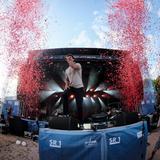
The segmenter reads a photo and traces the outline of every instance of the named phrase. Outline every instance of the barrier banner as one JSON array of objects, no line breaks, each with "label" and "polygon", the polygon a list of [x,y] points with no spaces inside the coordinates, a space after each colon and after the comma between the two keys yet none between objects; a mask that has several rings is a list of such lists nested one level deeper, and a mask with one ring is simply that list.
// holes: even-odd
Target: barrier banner
[{"label": "barrier banner", "polygon": [[27,119],[22,118],[23,123],[27,123],[27,131],[32,132],[36,132],[40,129],[38,128],[46,128],[44,127],[48,126],[48,122],[44,121],[39,121]]},{"label": "barrier banner", "polygon": [[40,129],[39,138],[39,150],[40,160],[93,160],[91,159],[100,160],[145,160],[146,151],[147,145],[146,146],[147,140],[147,126],[145,122],[139,122],[134,124],[125,126],[103,129],[96,131],[89,130],[79,131],[70,131],[58,130],[43,128]]},{"label": "barrier banner", "polygon": [[104,143],[108,146],[105,147],[106,159],[111,160],[145,160],[146,151],[147,145],[147,128],[146,123],[136,123],[134,124],[121,127],[117,127],[106,130],[105,135],[106,142]]},{"label": "barrier banner", "polygon": [[79,159],[83,160],[96,159],[94,160],[102,159],[101,157],[103,154],[102,146],[103,142],[102,137],[100,132],[96,132],[90,131],[86,132],[80,131],[67,131],[48,129],[40,129],[39,138],[39,146],[40,160],[79,160]]},{"label": "barrier banner", "polygon": [[5,119],[7,120],[8,116],[8,110],[11,110],[11,115],[14,116],[20,116],[21,115],[20,102],[17,100],[6,100],[4,104],[3,105],[2,110],[2,114],[3,114]]}]

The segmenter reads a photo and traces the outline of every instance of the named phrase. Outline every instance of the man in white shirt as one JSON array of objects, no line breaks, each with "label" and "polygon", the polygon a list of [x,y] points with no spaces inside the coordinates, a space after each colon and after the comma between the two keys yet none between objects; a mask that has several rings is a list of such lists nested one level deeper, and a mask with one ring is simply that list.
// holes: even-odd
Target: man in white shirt
[{"label": "man in white shirt", "polygon": [[82,78],[82,68],[80,63],[76,63],[74,58],[73,55],[69,54],[66,57],[65,55],[65,59],[69,66],[66,70],[65,73],[65,90],[63,96],[63,111],[64,115],[68,115],[69,114],[68,97],[71,93],[73,93],[75,97],[76,101],[77,108],[78,114],[78,118],[80,122],[80,124],[83,124],[83,105],[82,107],[84,92]]}]

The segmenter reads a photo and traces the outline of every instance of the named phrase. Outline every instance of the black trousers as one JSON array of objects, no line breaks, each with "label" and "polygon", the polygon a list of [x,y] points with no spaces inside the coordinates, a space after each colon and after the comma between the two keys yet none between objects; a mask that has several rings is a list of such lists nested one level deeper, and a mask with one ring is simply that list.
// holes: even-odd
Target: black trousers
[{"label": "black trousers", "polygon": [[70,114],[69,113],[69,99],[68,99],[71,94],[74,94],[76,100],[76,104],[78,113],[78,118],[81,124],[82,122],[83,124],[83,108],[82,104],[83,106],[83,101],[84,93],[83,86],[82,88],[78,88],[70,87],[70,88],[64,91],[63,96],[63,111],[64,115]]}]

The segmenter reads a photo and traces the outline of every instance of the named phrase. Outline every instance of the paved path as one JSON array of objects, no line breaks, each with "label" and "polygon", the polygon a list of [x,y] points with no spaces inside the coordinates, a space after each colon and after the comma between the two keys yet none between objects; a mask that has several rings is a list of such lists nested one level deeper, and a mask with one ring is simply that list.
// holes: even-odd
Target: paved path
[{"label": "paved path", "polygon": [[[150,157],[150,156],[154,147],[154,146],[160,135],[160,129],[156,129],[158,130],[153,131],[149,137],[148,136],[148,141],[150,144],[147,148],[147,157],[146,155],[147,159]],[[153,159],[154,160],[160,160],[160,148],[155,155]]]}]

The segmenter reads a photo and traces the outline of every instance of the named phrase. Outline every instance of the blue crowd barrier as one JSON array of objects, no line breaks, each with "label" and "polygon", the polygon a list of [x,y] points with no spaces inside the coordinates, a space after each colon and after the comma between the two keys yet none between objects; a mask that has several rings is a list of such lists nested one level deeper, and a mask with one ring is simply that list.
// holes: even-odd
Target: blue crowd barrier
[{"label": "blue crowd barrier", "polygon": [[4,116],[5,120],[9,119],[8,118],[8,110],[11,109],[12,110],[11,115],[14,116],[20,116],[21,115],[20,102],[17,100],[6,100],[3,105],[2,109],[2,113]]},{"label": "blue crowd barrier", "polygon": [[22,118],[22,121],[27,122],[27,131],[32,132],[37,132],[39,128],[44,128],[48,126],[48,122],[44,121],[38,121],[38,122],[35,120],[26,119]]},{"label": "blue crowd barrier", "polygon": [[109,128],[95,131],[90,130],[78,131],[69,131],[49,129],[47,128],[40,129],[39,138],[39,150],[40,160],[89,160],[93,159],[98,160],[145,160],[146,151],[147,145],[147,126],[146,122],[139,122],[134,124],[120,127]]},{"label": "blue crowd barrier", "polygon": [[108,157],[105,159],[110,160],[145,160],[146,151],[147,145],[147,128],[146,123],[136,123],[134,124],[116,128],[109,129],[109,130],[105,132],[106,138],[105,138],[107,145],[105,153],[109,153],[104,157]]}]

